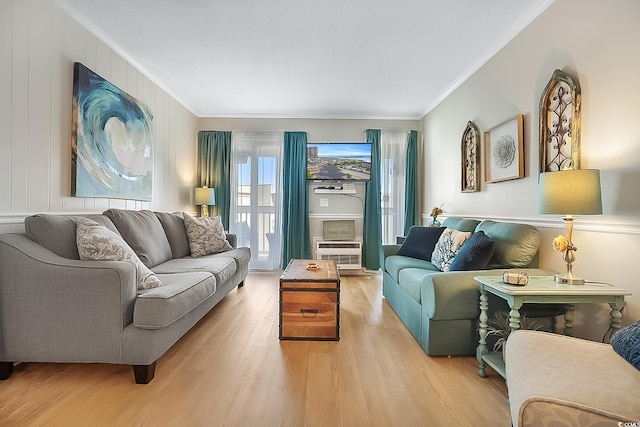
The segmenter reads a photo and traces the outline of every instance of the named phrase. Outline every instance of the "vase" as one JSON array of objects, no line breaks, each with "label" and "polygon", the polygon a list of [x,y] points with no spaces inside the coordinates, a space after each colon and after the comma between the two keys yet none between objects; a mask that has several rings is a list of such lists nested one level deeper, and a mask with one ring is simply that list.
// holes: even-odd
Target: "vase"
[{"label": "vase", "polygon": [[431,227],[440,227],[441,225],[441,224],[437,219],[437,217],[432,217],[432,219],[429,223],[428,226]]}]

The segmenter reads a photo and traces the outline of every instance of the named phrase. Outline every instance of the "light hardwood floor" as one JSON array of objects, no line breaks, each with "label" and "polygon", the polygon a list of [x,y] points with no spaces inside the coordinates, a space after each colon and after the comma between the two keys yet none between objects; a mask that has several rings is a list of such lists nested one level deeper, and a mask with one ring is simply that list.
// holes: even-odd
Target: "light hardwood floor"
[{"label": "light hardwood floor", "polygon": [[102,364],[60,364],[30,363],[17,365],[10,379],[0,382],[0,426],[357,426],[510,426],[507,392],[503,379],[489,369],[487,378],[478,378],[476,360],[472,357],[427,357],[381,295],[381,275],[342,275],[341,294],[341,340],[337,342],[278,341],[278,273],[250,273],[245,286],[232,292],[159,360],[155,379],[148,385],[134,385],[131,367]]}]

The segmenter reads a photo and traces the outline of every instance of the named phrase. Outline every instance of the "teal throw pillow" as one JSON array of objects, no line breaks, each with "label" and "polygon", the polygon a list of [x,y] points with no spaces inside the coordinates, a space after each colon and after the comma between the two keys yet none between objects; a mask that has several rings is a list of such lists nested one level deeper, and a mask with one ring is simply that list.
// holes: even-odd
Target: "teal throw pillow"
[{"label": "teal throw pillow", "polygon": [[611,344],[614,350],[630,363],[637,369],[640,370],[640,320],[628,326],[620,329],[611,337]]},{"label": "teal throw pillow", "polygon": [[431,256],[437,242],[445,229],[445,227],[430,227],[412,226],[409,231],[408,235],[396,255],[401,255],[429,261],[431,260]]},{"label": "teal throw pillow", "polygon": [[485,235],[483,231],[479,231],[472,234],[463,244],[450,266],[450,271],[460,271],[481,270],[485,268],[489,262],[495,251],[495,242],[490,238]]}]

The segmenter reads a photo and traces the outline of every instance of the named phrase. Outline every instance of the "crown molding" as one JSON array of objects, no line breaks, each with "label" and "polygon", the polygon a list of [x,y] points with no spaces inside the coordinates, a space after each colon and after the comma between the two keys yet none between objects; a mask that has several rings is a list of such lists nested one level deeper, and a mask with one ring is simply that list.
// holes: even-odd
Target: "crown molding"
[{"label": "crown molding", "polygon": [[162,90],[170,96],[197,117],[199,116],[193,107],[159,80],[143,66],[123,49],[98,26],[90,19],[85,15],[81,13],[74,7],[65,0],[54,0],[55,4],[68,15],[103,42],[126,61],[130,64]]},{"label": "crown molding", "polygon": [[421,118],[423,118],[445,99],[484,65],[510,42],[532,22],[550,6],[556,1],[554,0],[546,0],[536,4],[531,10],[520,19],[513,24],[506,32],[504,37],[485,53],[482,57],[465,72],[459,75],[457,79],[438,97],[432,103],[428,105]]}]

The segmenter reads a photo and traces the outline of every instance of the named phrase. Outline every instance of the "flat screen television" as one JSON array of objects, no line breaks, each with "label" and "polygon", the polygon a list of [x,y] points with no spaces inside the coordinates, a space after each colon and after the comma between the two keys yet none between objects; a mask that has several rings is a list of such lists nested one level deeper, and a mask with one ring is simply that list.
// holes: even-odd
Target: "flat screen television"
[{"label": "flat screen television", "polygon": [[341,182],[368,181],[371,179],[371,143],[361,142],[318,142],[314,143],[307,143],[306,164],[306,172],[307,180],[320,182],[327,181]]}]

